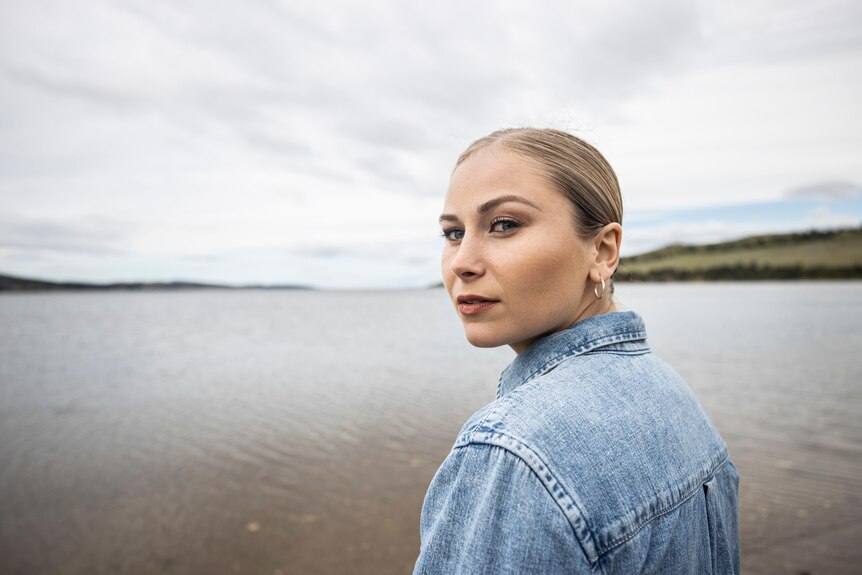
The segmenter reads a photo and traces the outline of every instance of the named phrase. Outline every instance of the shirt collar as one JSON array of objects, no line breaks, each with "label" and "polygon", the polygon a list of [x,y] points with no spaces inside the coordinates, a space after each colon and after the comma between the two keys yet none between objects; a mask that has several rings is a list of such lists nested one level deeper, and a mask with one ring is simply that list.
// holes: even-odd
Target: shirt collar
[{"label": "shirt collar", "polygon": [[497,398],[501,398],[519,386],[551,370],[564,360],[570,357],[587,353],[598,348],[624,347],[628,351],[647,350],[645,325],[640,315],[632,311],[606,313],[589,317],[564,330],[539,339],[519,355],[515,359],[502,373],[497,390]]}]

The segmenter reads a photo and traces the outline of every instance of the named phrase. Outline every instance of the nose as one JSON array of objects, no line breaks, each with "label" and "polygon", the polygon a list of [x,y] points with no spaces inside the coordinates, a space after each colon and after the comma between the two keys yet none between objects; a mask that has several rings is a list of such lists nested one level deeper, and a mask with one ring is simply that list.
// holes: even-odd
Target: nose
[{"label": "nose", "polygon": [[482,254],[481,240],[477,238],[470,238],[466,234],[458,245],[450,263],[450,268],[452,272],[463,281],[469,281],[482,276],[485,271],[485,267]]}]

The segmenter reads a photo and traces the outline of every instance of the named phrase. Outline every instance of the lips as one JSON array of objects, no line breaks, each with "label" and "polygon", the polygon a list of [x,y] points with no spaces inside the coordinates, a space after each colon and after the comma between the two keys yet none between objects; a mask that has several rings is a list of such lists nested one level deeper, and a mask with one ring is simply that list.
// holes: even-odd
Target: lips
[{"label": "lips", "polygon": [[489,309],[498,303],[500,301],[479,295],[471,294],[457,296],[458,310],[463,315],[473,315],[481,313]]}]

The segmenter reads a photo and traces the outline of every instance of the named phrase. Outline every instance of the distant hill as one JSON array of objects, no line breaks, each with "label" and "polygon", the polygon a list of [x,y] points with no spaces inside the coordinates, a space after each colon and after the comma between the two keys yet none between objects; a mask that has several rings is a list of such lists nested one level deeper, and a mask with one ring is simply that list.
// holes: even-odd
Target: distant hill
[{"label": "distant hill", "polygon": [[147,291],[170,290],[213,289],[311,289],[305,286],[289,285],[262,286],[264,285],[232,286],[179,281],[175,282],[149,282],[111,283],[105,284],[62,282],[54,282],[4,275],[0,274],[0,292],[43,291],[91,291],[95,290],[116,291]]},{"label": "distant hill", "polygon": [[647,253],[622,259],[615,276],[615,281],[756,280],[761,279],[785,280],[796,279],[862,279],[862,227],[843,230],[755,236],[734,241],[704,245],[673,245]]}]

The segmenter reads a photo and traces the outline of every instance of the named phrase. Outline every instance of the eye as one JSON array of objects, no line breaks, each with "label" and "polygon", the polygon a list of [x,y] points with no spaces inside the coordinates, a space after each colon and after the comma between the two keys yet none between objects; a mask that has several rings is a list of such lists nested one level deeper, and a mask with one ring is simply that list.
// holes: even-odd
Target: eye
[{"label": "eye", "polygon": [[512,232],[521,226],[520,222],[507,218],[502,218],[496,219],[491,223],[491,232],[502,233],[504,234]]},{"label": "eye", "polygon": [[449,228],[442,231],[442,236],[448,241],[452,242],[459,241],[463,238],[464,232],[461,228]]}]

